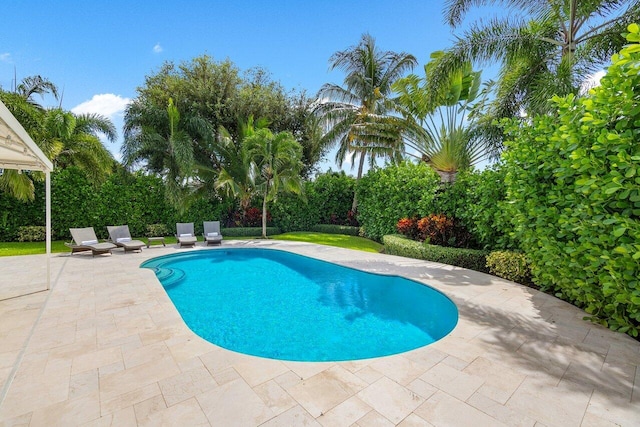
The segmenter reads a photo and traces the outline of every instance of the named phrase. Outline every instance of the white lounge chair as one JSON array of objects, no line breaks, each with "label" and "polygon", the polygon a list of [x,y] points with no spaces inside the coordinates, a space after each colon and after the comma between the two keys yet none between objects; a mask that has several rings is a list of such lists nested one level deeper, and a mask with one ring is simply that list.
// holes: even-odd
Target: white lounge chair
[{"label": "white lounge chair", "polygon": [[195,246],[197,239],[194,232],[194,223],[177,223],[176,226],[177,232],[176,236],[179,247],[188,246]]},{"label": "white lounge chair", "polygon": [[142,251],[142,247],[146,245],[143,241],[137,240],[132,239],[129,229],[128,225],[122,225],[118,226],[107,226],[109,234],[109,240],[117,246],[123,248],[125,252],[130,251]]},{"label": "white lounge chair", "polygon": [[223,239],[220,229],[220,221],[203,221],[203,227],[204,231],[203,234],[206,245],[213,244],[221,244]]},{"label": "white lounge chair", "polygon": [[112,249],[117,248],[114,244],[106,242],[100,243],[96,236],[93,227],[88,227],[84,228],[70,228],[70,232],[72,236],[72,243],[65,243],[65,245],[71,248],[71,254],[78,252],[91,251],[93,256],[100,254],[111,253]]}]

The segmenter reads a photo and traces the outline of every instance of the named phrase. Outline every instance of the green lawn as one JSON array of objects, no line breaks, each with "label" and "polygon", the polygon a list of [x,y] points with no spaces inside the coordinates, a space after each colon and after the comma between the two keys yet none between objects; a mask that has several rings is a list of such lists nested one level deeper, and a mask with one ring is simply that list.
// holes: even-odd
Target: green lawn
[{"label": "green lawn", "polygon": [[[271,237],[278,240],[300,241],[338,247],[365,251],[370,252],[381,252],[383,248],[382,244],[363,238],[354,236],[309,232],[291,232]],[[46,250],[44,242],[0,242],[0,256],[9,256],[39,254],[44,254]],[[51,250],[52,253],[70,252],[69,248],[65,246],[63,241],[52,241]],[[176,238],[167,236],[165,239],[166,244],[176,244]],[[228,237],[224,240],[246,240],[250,238]],[[146,238],[138,238],[141,240],[146,242]]]},{"label": "green lawn", "polygon": [[310,232],[290,232],[274,236],[273,239],[295,241],[300,241],[325,245],[371,252],[381,252],[383,249],[383,245],[371,240],[365,238],[354,236],[338,234],[333,234]]}]

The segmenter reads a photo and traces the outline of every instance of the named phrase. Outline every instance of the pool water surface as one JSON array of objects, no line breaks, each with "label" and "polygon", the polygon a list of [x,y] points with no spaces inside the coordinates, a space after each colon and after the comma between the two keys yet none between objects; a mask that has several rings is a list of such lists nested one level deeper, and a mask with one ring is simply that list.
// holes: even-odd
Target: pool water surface
[{"label": "pool water surface", "polygon": [[144,262],[141,267],[152,268],[187,325],[199,336],[220,347],[247,354],[275,359],[297,361],[339,361],[371,358],[405,352],[434,342],[451,332],[457,323],[458,313],[455,304],[442,293],[426,285],[401,277],[374,274],[279,250],[242,248],[204,250],[160,257]]}]

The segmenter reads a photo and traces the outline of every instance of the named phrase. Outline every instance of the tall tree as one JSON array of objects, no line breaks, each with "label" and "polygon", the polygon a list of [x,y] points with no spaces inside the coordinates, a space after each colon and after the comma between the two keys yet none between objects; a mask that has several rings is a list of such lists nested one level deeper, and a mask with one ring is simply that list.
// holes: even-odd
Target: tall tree
[{"label": "tall tree", "polygon": [[199,117],[187,116],[183,117],[170,97],[166,107],[162,109],[138,99],[131,103],[127,108],[125,115],[123,154],[123,163],[128,167],[132,167],[140,161],[146,161],[145,167],[151,172],[163,177],[166,185],[166,197],[175,207],[184,208],[185,192],[187,185],[193,177],[194,159],[194,147],[199,144],[205,144],[212,136],[209,123]]},{"label": "tall tree", "polygon": [[588,76],[603,68],[613,54],[623,46],[625,41],[622,35],[628,24],[640,20],[640,0],[448,0],[444,12],[446,21],[454,28],[458,27],[473,6],[502,5],[515,12],[504,18],[484,19],[471,24],[439,60],[434,70],[432,81],[436,84],[446,79],[449,73],[458,69],[466,62],[470,61],[481,66],[500,63],[501,67],[495,90],[495,101],[489,104],[484,129],[486,135],[492,138],[495,155],[502,149],[502,132],[491,125],[494,118],[515,117],[524,113],[529,116],[550,113],[553,109],[550,99],[555,95],[578,94],[582,84]]},{"label": "tall tree", "polygon": [[247,151],[251,160],[251,172],[253,176],[252,180],[256,183],[256,190],[263,197],[262,210],[262,237],[266,239],[267,209],[268,203],[276,198],[280,192],[290,192],[298,194],[302,193],[302,180],[300,175],[302,148],[290,132],[280,132],[274,135],[269,129],[264,128],[256,130],[254,134],[246,138]]},{"label": "tall tree", "polygon": [[[192,170],[197,188],[210,194],[214,191],[218,173],[225,162],[219,143],[225,138],[218,138],[219,129],[225,129],[232,140],[237,141],[240,132],[239,123],[245,123],[250,116],[265,118],[274,132],[290,130],[299,142],[310,147],[307,170],[312,170],[314,164],[320,160],[320,156],[313,146],[313,123],[308,124],[305,120],[310,102],[303,94],[288,93],[278,82],[272,80],[267,71],[256,68],[243,73],[229,60],[218,62],[205,55],[180,64],[165,63],[158,72],[146,77],[144,85],[137,89],[138,95],[125,114],[125,157],[129,162],[138,163],[155,172],[163,170],[162,150],[140,149],[141,145],[136,139],[154,132],[166,135],[168,127],[166,120],[166,107],[170,97],[181,115],[180,128],[190,134],[194,168]],[[207,130],[206,135],[196,129],[206,123]]]},{"label": "tall tree", "polygon": [[[346,72],[344,87],[327,83],[320,89],[315,113],[321,118],[325,131],[323,139],[331,144],[338,144],[336,161],[340,167],[349,154],[353,161],[359,155],[357,179],[362,176],[365,160],[368,156],[371,166],[379,156],[394,161],[402,159],[403,147],[401,132],[405,120],[395,115],[397,108],[391,97],[391,85],[417,63],[415,57],[404,52],[381,51],[376,45],[373,37],[365,33],[358,44],[343,51],[336,52],[330,59],[331,69],[340,69]],[[353,211],[357,206],[357,200],[354,196]]]}]

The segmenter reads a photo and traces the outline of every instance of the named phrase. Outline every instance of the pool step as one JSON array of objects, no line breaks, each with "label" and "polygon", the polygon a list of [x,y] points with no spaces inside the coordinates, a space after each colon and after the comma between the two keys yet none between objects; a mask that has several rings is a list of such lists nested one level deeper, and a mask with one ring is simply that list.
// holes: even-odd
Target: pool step
[{"label": "pool step", "polygon": [[158,279],[163,285],[165,289],[175,286],[185,277],[185,273],[183,270],[176,268],[171,268],[157,267],[154,269],[156,275]]}]

